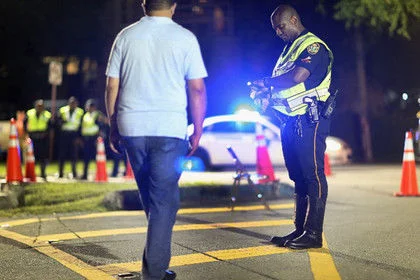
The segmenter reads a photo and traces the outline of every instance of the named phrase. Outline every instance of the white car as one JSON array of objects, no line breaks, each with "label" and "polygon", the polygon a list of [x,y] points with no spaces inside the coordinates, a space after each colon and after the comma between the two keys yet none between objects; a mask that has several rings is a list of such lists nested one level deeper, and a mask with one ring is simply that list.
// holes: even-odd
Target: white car
[{"label": "white car", "polygon": [[[234,165],[234,161],[226,148],[230,146],[244,165],[256,165],[256,128],[265,136],[266,144],[271,161],[273,165],[278,166],[284,165],[284,161],[280,136],[280,128],[261,115],[257,112],[243,111],[236,114],[209,117],[204,120],[203,133],[199,147],[193,156],[199,159],[199,165],[203,165],[205,169],[211,169],[215,167],[228,166]],[[351,148],[342,140],[338,138],[329,136],[326,140],[327,147],[326,150],[331,165],[344,164],[349,163],[352,152]],[[188,125],[188,136],[193,133],[193,125]],[[197,165],[196,161],[188,164]]]}]

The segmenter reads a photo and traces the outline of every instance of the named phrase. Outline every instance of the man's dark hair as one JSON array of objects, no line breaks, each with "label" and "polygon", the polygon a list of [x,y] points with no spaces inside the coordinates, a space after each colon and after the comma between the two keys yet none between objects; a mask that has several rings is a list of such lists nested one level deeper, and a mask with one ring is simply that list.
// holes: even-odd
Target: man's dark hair
[{"label": "man's dark hair", "polygon": [[148,12],[160,10],[166,10],[170,8],[176,1],[174,0],[143,0],[143,2],[146,12]]}]

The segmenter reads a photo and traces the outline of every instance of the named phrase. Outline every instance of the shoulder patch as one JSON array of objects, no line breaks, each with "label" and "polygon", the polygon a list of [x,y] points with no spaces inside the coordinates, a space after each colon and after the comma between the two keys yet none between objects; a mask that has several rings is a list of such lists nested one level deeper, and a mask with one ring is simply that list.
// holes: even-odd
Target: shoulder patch
[{"label": "shoulder patch", "polygon": [[310,45],[307,48],[308,53],[312,55],[313,55],[317,54],[320,48],[320,47],[319,43],[314,43]]}]

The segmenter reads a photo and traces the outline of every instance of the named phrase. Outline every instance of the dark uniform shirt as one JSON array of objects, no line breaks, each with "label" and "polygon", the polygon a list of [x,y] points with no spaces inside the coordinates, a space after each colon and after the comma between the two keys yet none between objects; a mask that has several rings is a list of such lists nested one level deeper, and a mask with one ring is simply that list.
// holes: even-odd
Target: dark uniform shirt
[{"label": "dark uniform shirt", "polygon": [[[324,45],[319,43],[314,43],[302,52],[298,58],[295,62],[295,67],[302,67],[306,69],[310,72],[310,75],[304,83],[307,90],[311,89],[317,86],[322,82],[326,75],[330,61],[329,55],[328,51]],[[306,30],[299,35],[299,37],[304,35],[309,32]],[[292,43],[288,43],[290,44],[286,47],[290,47]]]}]

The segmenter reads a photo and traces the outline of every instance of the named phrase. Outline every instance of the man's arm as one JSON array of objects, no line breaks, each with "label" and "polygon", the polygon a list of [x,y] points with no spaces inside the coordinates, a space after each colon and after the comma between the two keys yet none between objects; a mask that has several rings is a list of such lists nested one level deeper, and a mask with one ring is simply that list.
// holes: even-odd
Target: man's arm
[{"label": "man's arm", "polygon": [[192,155],[198,147],[200,138],[201,139],[203,122],[206,114],[207,98],[206,89],[204,81],[201,77],[200,79],[196,79],[188,80],[188,93],[190,110],[192,121],[194,125],[194,133],[191,135],[189,140],[191,145],[191,149],[188,155]]},{"label": "man's arm", "polygon": [[105,103],[107,115],[110,122],[110,146],[113,151],[117,153],[120,153],[119,143],[120,139],[120,134],[119,136],[116,116],[116,112],[115,108],[119,92],[119,78],[107,77],[106,82],[105,99]]}]

